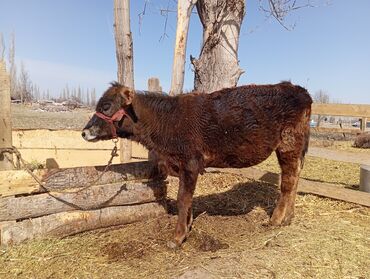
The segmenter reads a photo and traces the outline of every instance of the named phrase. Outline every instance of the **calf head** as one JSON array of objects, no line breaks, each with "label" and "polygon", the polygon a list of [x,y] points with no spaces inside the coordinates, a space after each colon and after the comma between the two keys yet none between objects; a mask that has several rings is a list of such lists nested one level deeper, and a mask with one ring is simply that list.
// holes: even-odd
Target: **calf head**
[{"label": "calf head", "polygon": [[87,141],[96,142],[94,141],[114,139],[118,137],[127,138],[132,135],[132,127],[135,120],[132,114],[132,106],[131,104],[134,97],[134,91],[117,83],[112,83],[111,87],[105,92],[98,102],[96,107],[96,111],[83,130],[82,137]]}]

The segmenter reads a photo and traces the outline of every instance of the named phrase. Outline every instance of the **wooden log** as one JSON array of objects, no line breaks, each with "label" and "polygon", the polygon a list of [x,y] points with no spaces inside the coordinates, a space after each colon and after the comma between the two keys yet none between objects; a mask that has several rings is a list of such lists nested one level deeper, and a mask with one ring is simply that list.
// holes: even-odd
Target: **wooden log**
[{"label": "wooden log", "polygon": [[111,206],[139,204],[151,202],[165,199],[166,195],[166,186],[164,181],[150,181],[146,183],[134,182],[117,183],[113,184],[92,186],[92,187],[75,192],[65,192],[61,193],[55,192],[19,197],[8,197],[0,199],[0,221],[16,220],[30,218],[38,217],[51,214],[76,210],[88,210]]},{"label": "wooden log", "polygon": [[[130,25],[130,0],[114,0],[114,29],[116,48],[117,68],[117,73],[118,81],[125,86],[131,89],[134,89],[133,50],[133,43],[131,30]],[[120,139],[120,159],[122,163],[129,162],[132,158],[132,142],[127,139]]]},{"label": "wooden log", "polygon": [[161,93],[162,91],[162,87],[160,86],[160,82],[158,78],[154,77],[150,77],[152,78],[149,78],[147,84],[148,82],[148,91],[150,92],[154,92]]},{"label": "wooden log", "polygon": [[1,239],[1,234],[2,230],[9,226],[11,226],[15,224],[17,222],[15,221],[3,221],[5,222],[0,222],[0,241]]},{"label": "wooden log", "polygon": [[[95,183],[104,170],[106,166],[93,166],[89,167],[82,167],[59,169],[49,171],[43,170],[33,172],[44,182],[46,187],[53,189],[57,191],[66,189],[70,189],[89,186],[88,185]],[[112,165],[102,176],[99,180],[97,184],[109,184],[118,182],[148,179],[155,175],[153,165],[149,162],[135,162],[133,163]],[[1,197],[23,194],[46,192],[26,171],[13,170],[11,171],[0,171],[0,195]]]},{"label": "wooden log", "polygon": [[[90,167],[79,167],[56,170],[49,172],[44,176],[43,180],[47,188],[62,189],[71,189],[81,187],[85,187],[94,183],[104,171],[105,166],[94,166]],[[153,165],[149,162],[137,162],[122,164],[111,165],[107,171],[102,176],[99,180],[99,184],[108,184],[117,182],[126,181],[149,179],[153,176]]]},{"label": "wooden log", "polygon": [[[339,187],[333,184],[328,183],[324,183],[306,180],[307,179],[300,178],[298,186],[298,192],[305,193],[313,194],[334,199],[358,204],[370,207],[370,193],[366,193],[349,189]],[[248,177],[249,179],[260,180],[272,184],[279,185],[280,175],[278,174],[265,171],[254,168],[238,169],[226,169],[208,168],[207,171],[212,172],[221,172],[232,173],[242,175]]]},{"label": "wooden log", "polygon": [[157,203],[149,203],[145,204],[125,206],[110,207],[97,210],[81,211],[77,211],[58,213],[37,218],[25,220],[12,225],[10,224],[1,229],[1,245],[6,246],[22,242],[26,240],[37,238],[56,237],[63,237],[76,234],[82,232],[102,228],[126,224],[144,220],[151,218],[157,217],[166,213],[165,205]]},{"label": "wooden log", "polygon": [[[5,61],[0,61],[0,152],[4,148],[12,148],[12,134],[11,111],[10,86],[10,81],[9,76],[6,72],[5,65]],[[6,170],[13,169],[13,154],[9,153],[0,153],[0,170]]]}]

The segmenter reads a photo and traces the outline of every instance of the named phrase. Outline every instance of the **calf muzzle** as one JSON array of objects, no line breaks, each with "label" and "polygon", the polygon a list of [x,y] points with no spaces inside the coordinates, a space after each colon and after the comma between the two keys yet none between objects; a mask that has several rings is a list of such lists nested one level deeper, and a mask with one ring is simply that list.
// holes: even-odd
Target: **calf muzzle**
[{"label": "calf muzzle", "polygon": [[105,115],[105,114],[98,112],[95,113],[96,116],[102,119],[110,126],[112,134],[112,138],[117,138],[117,132],[114,122],[118,122],[122,120],[123,117],[128,115],[122,107],[120,110],[119,110],[110,117]]}]

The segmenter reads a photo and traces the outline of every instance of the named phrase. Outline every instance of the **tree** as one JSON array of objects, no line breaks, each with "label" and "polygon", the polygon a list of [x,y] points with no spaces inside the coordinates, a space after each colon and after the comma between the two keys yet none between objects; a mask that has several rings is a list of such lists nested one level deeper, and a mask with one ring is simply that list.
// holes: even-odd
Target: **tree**
[{"label": "tree", "polygon": [[184,71],[185,63],[186,47],[189,24],[191,13],[195,4],[197,0],[178,0],[177,17],[177,24],[175,44],[174,55],[171,84],[170,95],[174,95],[179,94],[182,92],[184,80]]},{"label": "tree", "polygon": [[32,100],[32,84],[30,80],[29,75],[24,66],[23,61],[21,64],[21,70],[19,78],[18,90],[17,95],[18,96],[20,97],[21,103],[27,102],[31,102]]},{"label": "tree", "polygon": [[199,58],[190,58],[193,65],[195,74],[194,81],[194,89],[203,92],[210,92],[227,87],[231,87],[236,86],[240,76],[243,72],[238,65],[238,49],[240,29],[245,13],[245,0],[222,1],[210,0],[198,0],[196,5],[199,17],[203,27],[203,42]]},{"label": "tree", "polygon": [[[192,9],[195,3],[199,17],[203,27],[203,42],[199,58],[189,57],[193,65],[195,74],[194,81],[194,89],[200,91],[209,93],[222,88],[236,86],[240,76],[244,71],[238,66],[238,49],[240,30],[243,19],[245,15],[245,0],[178,0],[178,16],[174,60],[172,72],[171,91],[172,94],[177,94],[182,91],[184,76],[184,71],[188,25]],[[291,12],[304,7],[311,7],[311,0],[259,0],[261,10],[266,13],[266,16],[275,18],[285,29],[289,30],[284,21],[286,16]]]},{"label": "tree", "polygon": [[[129,0],[114,0],[114,28],[115,32],[116,54],[118,69],[117,73],[118,77],[118,81],[125,86],[134,89],[133,61],[133,44],[131,31],[130,24],[130,4]],[[120,154],[121,162],[127,162],[131,159],[132,155],[132,146],[131,141],[127,140],[120,140]]]},{"label": "tree", "polygon": [[90,106],[90,93],[88,88],[87,87],[86,96],[86,105],[89,106]]},{"label": "tree", "polygon": [[314,102],[319,103],[329,103],[330,99],[330,98],[329,94],[322,90],[320,90],[316,92],[313,97]]},{"label": "tree", "polygon": [[82,95],[81,88],[82,87],[78,86],[77,93],[77,98],[79,103],[83,102],[82,101]]},{"label": "tree", "polygon": [[10,77],[10,89],[11,95],[13,98],[17,98],[17,74],[15,60],[15,37],[14,33],[12,33],[10,43],[8,57],[8,59],[10,67],[9,71]]},{"label": "tree", "polygon": [[95,106],[96,104],[96,91],[94,87],[91,92],[91,106]]}]

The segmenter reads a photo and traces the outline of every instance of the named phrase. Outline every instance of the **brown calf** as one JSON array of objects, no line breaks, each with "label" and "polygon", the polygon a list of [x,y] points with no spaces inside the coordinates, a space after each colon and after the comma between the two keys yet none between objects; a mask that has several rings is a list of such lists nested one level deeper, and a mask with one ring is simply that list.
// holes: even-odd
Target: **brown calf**
[{"label": "brown calf", "polygon": [[179,95],[174,97],[148,93],[149,94],[136,93],[114,82],[98,102],[96,112],[84,129],[82,135],[86,141],[108,140],[116,136],[137,141],[158,154],[162,173],[179,176],[178,205],[178,220],[175,232],[175,245],[179,246],[185,239],[192,223],[192,199],[199,173],[203,172],[205,167],[232,167],[241,168],[256,165],[267,158],[275,150],[282,171],[281,194],[271,218],[271,224],[276,225],[289,224],[294,214],[294,205],[299,175],[308,146],[309,134],[309,124],[312,99],[305,89],[287,82],[274,85],[254,85],[225,89],[209,94],[192,93]]}]

